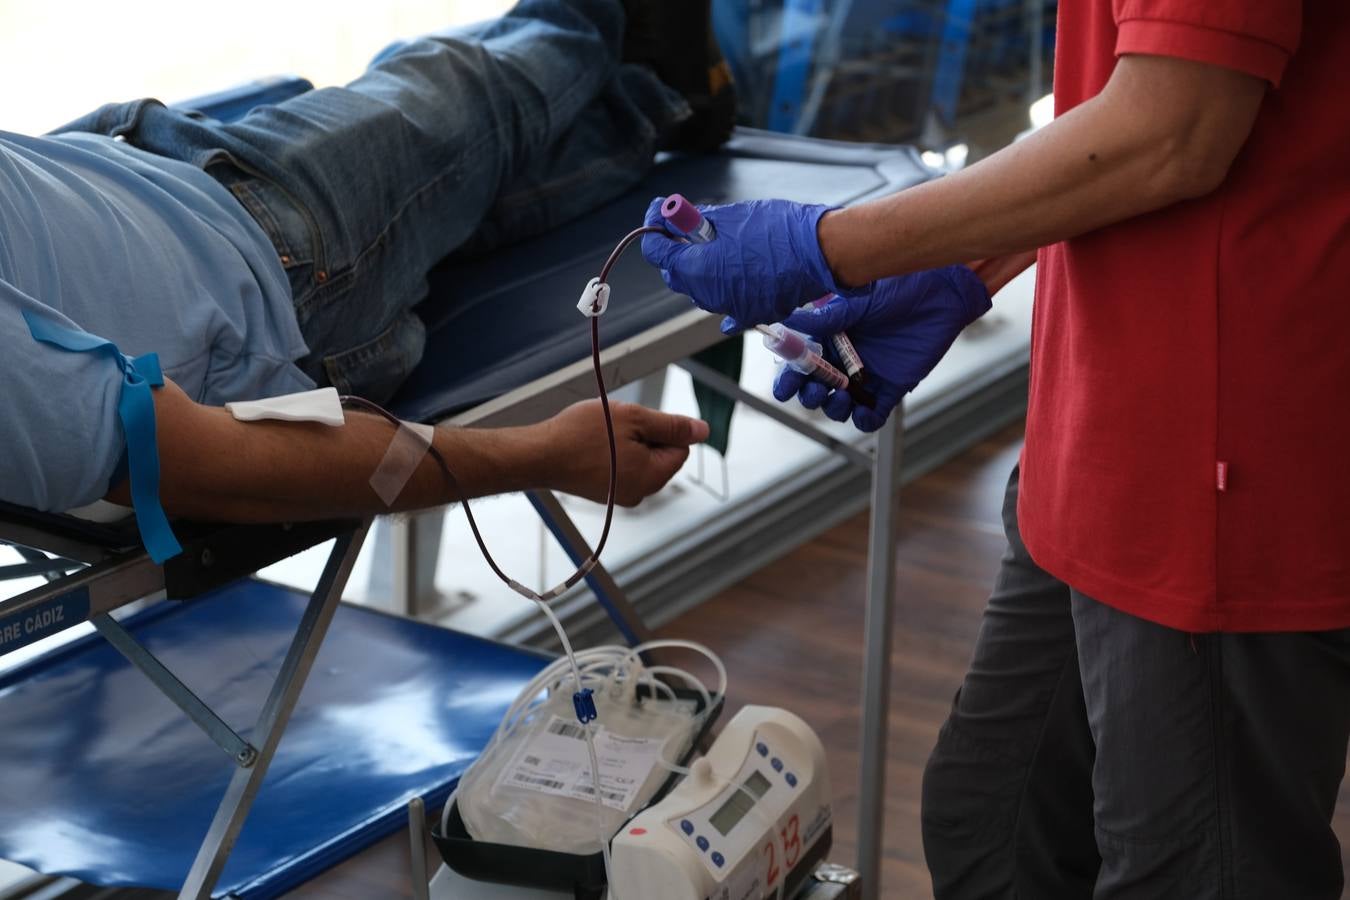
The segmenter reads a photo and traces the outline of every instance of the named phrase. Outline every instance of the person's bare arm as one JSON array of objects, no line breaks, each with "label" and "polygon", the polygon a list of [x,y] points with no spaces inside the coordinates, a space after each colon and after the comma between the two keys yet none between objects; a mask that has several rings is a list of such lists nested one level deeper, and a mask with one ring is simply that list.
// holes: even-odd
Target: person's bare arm
[{"label": "person's bare arm", "polygon": [[967,264],[984,283],[989,295],[993,296],[1035,262],[1037,254],[1035,249],[996,257],[974,261]]},{"label": "person's bare arm", "polygon": [[[374,415],[348,412],[346,425],[335,427],[307,423],[237,422],[226,409],[196,404],[171,381],[154,393],[161,472],[161,503],[171,516],[230,522],[296,521],[390,512],[368,484],[396,432],[392,424]],[[492,429],[437,428],[435,443],[468,498],[529,489],[552,489],[604,502],[608,480],[608,446],[600,404],[593,401],[576,404],[546,422],[525,427]],[[707,424],[694,419],[664,414],[632,404],[613,404],[619,457],[618,500],[630,506],[662,487],[684,463],[690,445],[707,438]],[[425,457],[392,509],[403,510],[441,505],[459,500],[430,456]],[[126,483],[109,493],[109,500],[129,504]]]},{"label": "person's bare arm", "polygon": [[957,173],[880,200],[825,215],[817,228],[822,249],[838,281],[857,286],[883,277],[974,260],[990,260],[1030,250],[1211,192],[1221,183],[1251,129],[1267,87],[1266,81],[1233,70],[1168,57],[1122,56],[1103,91],[1034,134]]}]

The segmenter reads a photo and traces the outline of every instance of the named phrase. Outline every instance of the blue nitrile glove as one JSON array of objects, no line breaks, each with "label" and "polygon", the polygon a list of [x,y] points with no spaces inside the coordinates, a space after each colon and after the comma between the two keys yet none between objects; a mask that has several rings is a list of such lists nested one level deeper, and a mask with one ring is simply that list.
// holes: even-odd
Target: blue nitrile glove
[{"label": "blue nitrile glove", "polygon": [[[644,234],[641,251],[648,262],[662,270],[662,276],[670,290],[689,296],[701,309],[734,317],[746,327],[780,321],[803,304],[828,293],[851,294],[837,285],[819,246],[816,223],[831,207],[778,200],[766,200],[698,208],[716,230],[716,238],[708,243],[686,243],[661,234]],[[666,227],[659,209],[666,198],[653,199],[644,223]]]},{"label": "blue nitrile glove", "polygon": [[[848,298],[835,297],[822,307],[795,310],[783,324],[809,335],[824,347],[831,362],[842,369],[828,338],[846,331],[864,363],[865,384],[878,397],[875,410],[856,405],[845,390],[832,390],[819,381],[783,366],[772,387],[775,398],[784,403],[796,393],[804,407],[823,408],[828,417],[841,422],[851,418],[856,428],[867,433],[879,429],[902,398],[927,375],[948,350],[960,331],[991,308],[991,300],[983,281],[967,266],[953,266],[877,281],[865,296]],[[721,328],[728,334],[740,330],[741,322],[728,319]]]}]

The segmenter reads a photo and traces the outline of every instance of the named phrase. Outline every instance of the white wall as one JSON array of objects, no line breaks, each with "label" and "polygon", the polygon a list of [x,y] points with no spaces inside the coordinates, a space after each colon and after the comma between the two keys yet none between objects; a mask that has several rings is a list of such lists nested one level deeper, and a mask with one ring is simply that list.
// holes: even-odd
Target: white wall
[{"label": "white wall", "polygon": [[208,93],[264,75],[299,74],[320,85],[346,82],[360,73],[370,58],[390,41],[500,14],[512,4],[507,0],[233,0],[225,5],[166,0],[0,0],[0,130],[32,134],[52,129],[105,102],[151,96],[170,102]]}]

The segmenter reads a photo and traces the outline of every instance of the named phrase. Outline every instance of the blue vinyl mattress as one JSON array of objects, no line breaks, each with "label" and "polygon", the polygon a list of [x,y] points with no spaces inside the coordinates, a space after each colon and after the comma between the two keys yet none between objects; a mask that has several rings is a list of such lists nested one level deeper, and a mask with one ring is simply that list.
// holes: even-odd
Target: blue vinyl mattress
[{"label": "blue vinyl mattress", "polygon": [[[406,802],[416,794],[437,807],[488,739],[517,692],[549,661],[545,656],[345,604],[338,611],[254,808],[220,882],[216,896],[275,897],[406,824]],[[101,638],[92,635],[0,677],[0,856],[51,874],[69,875],[98,885],[136,885],[174,889],[180,887],[234,768],[232,761]],[[127,620],[133,634],[247,739],[302,613],[307,597],[272,585],[246,580],[185,605],[163,602]]]}]

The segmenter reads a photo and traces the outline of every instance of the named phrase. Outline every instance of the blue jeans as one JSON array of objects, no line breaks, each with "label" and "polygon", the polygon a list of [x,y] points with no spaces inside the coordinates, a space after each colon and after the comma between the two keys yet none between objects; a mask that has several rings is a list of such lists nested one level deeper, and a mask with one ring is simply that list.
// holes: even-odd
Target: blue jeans
[{"label": "blue jeans", "polygon": [[426,272],[455,250],[480,251],[557,227],[624,192],[649,169],[661,134],[691,114],[685,101],[646,68],[619,63],[624,16],[618,0],[522,0],[506,17],[468,30],[416,40],[379,62],[348,87],[315,90],[279,104],[256,109],[237,122],[222,123],[149,100],[109,105],[62,129],[120,136],[138,148],[203,167],[225,185],[255,218],[273,242],[290,279],[296,314],[311,353],[298,364],[317,382],[383,401],[394,391],[421,358],[426,333],[413,308],[427,295]]}]

